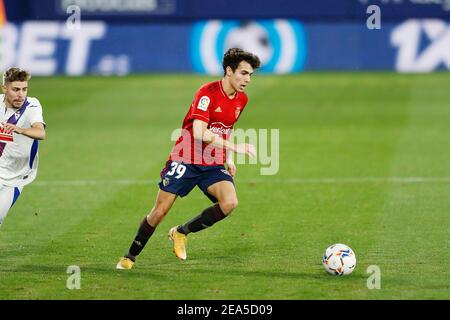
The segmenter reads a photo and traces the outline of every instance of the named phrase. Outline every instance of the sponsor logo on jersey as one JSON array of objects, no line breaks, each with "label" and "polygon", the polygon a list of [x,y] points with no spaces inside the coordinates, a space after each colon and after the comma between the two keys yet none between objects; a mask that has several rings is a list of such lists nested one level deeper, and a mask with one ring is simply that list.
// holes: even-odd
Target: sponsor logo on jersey
[{"label": "sponsor logo on jersey", "polygon": [[212,132],[216,134],[223,135],[227,135],[231,134],[231,130],[232,130],[231,126],[228,126],[224,124],[221,122],[213,122],[215,123],[211,123],[209,128],[208,129]]},{"label": "sponsor logo on jersey", "polygon": [[3,128],[0,127],[0,141],[7,142],[12,142],[13,140],[13,134],[8,134],[4,133]]},{"label": "sponsor logo on jersey", "polygon": [[207,111],[207,109],[210,103],[210,98],[206,96],[202,96],[199,101],[197,108],[203,111]]}]

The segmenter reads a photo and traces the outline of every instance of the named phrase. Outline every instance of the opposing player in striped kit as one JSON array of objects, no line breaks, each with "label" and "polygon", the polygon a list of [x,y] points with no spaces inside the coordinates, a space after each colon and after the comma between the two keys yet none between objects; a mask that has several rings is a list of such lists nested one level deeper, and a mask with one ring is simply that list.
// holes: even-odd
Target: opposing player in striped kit
[{"label": "opposing player in striped kit", "polygon": [[38,165],[38,140],[44,140],[46,135],[41,106],[37,98],[27,97],[28,89],[28,82],[31,76],[27,71],[16,68],[10,68],[4,73],[3,78],[2,89],[3,93],[0,97],[0,227],[3,222],[10,209],[14,204],[23,190],[24,186],[32,182],[36,177]]}]

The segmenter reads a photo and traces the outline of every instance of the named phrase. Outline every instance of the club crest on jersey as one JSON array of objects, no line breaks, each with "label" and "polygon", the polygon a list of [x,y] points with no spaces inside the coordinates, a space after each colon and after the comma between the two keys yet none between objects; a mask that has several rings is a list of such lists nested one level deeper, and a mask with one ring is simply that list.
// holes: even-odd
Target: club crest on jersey
[{"label": "club crest on jersey", "polygon": [[235,114],[236,120],[239,116],[241,111],[242,110],[238,107],[235,112]]},{"label": "club crest on jersey", "polygon": [[168,185],[169,185],[170,181],[170,179],[168,178],[164,178],[163,181],[164,188],[165,187]]},{"label": "club crest on jersey", "polygon": [[210,103],[210,98],[206,96],[202,96],[199,101],[197,108],[203,111],[206,111]]}]

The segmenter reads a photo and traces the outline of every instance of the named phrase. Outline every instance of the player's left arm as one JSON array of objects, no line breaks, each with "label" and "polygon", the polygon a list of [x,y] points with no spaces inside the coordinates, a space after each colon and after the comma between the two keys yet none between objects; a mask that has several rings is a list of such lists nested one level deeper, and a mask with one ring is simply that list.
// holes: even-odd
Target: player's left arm
[{"label": "player's left arm", "polygon": [[33,139],[41,140],[45,140],[46,134],[44,124],[39,122],[34,122],[30,128],[24,128],[8,123],[2,123],[3,128],[4,132],[8,134],[15,133],[23,135]]}]

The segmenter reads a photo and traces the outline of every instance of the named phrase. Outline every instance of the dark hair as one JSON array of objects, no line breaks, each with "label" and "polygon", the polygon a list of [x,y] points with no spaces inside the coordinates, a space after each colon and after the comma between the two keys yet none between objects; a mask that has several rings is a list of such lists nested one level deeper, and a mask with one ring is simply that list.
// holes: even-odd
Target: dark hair
[{"label": "dark hair", "polygon": [[12,67],[5,71],[3,75],[3,84],[9,83],[17,81],[22,82],[28,81],[31,77],[30,73],[27,71],[16,67]]},{"label": "dark hair", "polygon": [[234,72],[242,61],[245,61],[251,65],[253,69],[259,68],[261,63],[259,58],[255,55],[249,52],[247,52],[239,48],[229,48],[224,55],[222,64],[223,64],[224,75],[226,75],[226,68],[229,66]]}]

